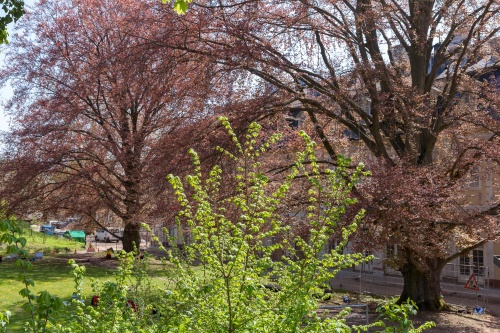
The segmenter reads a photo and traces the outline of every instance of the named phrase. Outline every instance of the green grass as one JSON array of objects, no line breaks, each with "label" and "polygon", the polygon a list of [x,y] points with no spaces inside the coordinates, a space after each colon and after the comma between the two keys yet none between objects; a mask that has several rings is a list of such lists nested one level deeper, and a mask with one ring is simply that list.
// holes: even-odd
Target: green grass
[{"label": "green grass", "polygon": [[[73,292],[75,291],[74,282],[70,273],[71,268],[66,259],[45,256],[44,258],[33,263],[33,269],[28,272],[27,276],[35,281],[35,287],[31,289],[35,294],[41,291],[45,290],[66,300],[70,300]],[[4,311],[8,310],[12,313],[11,322],[8,332],[22,332],[22,325],[28,319],[28,314],[22,310],[22,305],[27,301],[19,295],[19,291],[24,287],[17,277],[20,271],[20,267],[16,266],[14,260],[11,260],[0,263],[0,311]],[[85,274],[84,287],[85,294],[90,297],[92,293],[90,277],[100,280],[112,279],[114,269],[94,266],[89,265]]]},{"label": "green grass", "polygon": [[41,252],[47,254],[51,253],[55,250],[59,253],[72,252],[76,249],[78,250],[85,246],[83,243],[61,237],[60,236],[48,235],[38,232],[33,231],[29,229],[25,229],[24,236],[28,241],[26,247],[30,253]]},{"label": "green grass", "polygon": [[[116,268],[104,267],[99,263],[118,263],[113,261],[109,262],[103,259],[105,252],[85,255],[62,254],[54,255],[44,255],[43,259],[34,261],[32,269],[27,273],[27,277],[35,281],[35,287],[29,288],[36,294],[41,291],[46,291],[65,300],[71,300],[72,293],[76,290],[71,271],[71,267],[67,262],[74,256],[78,264],[86,266],[83,289],[88,305],[93,294],[91,283],[92,278],[100,281],[115,280],[114,275]],[[20,267],[16,266],[14,258],[0,262],[0,312],[11,311],[11,317],[7,332],[23,332],[23,325],[29,318],[29,314],[23,310],[22,306],[26,303],[26,299],[20,296],[19,292],[24,286],[17,278],[20,272]],[[149,260],[148,274],[151,279],[151,286],[162,286],[166,283],[165,266],[158,260],[151,258]]]},{"label": "green grass", "polygon": [[[75,249],[80,250],[86,246],[83,243],[73,240],[58,236],[53,235],[49,235],[31,230],[30,228],[26,226],[22,236],[26,238],[27,242],[26,247],[25,247],[31,255],[37,252],[42,252],[45,254],[51,254],[55,251],[58,253],[63,253],[74,252]],[[3,255],[5,259],[5,245],[0,244],[0,255]]]},{"label": "green grass", "polygon": [[[75,285],[71,273],[71,267],[67,261],[74,256],[81,259],[83,255],[73,255],[74,249],[81,249],[83,244],[57,236],[52,236],[25,229],[23,236],[27,239],[26,248],[32,258],[35,252],[44,252],[43,259],[34,261],[32,269],[27,273],[27,277],[35,282],[35,286],[31,290],[35,294],[41,291],[46,291],[65,300],[70,300],[72,294],[75,290]],[[21,269],[16,265],[14,259],[6,259],[5,246],[0,245],[0,254],[5,259],[0,264],[0,312],[11,311],[11,317],[7,332],[23,332],[24,323],[29,319],[29,314],[22,309],[27,300],[20,296],[19,291],[25,286],[17,279]],[[96,253],[92,255],[92,264],[76,261],[81,265],[86,265],[86,270],[83,289],[88,303],[93,293],[91,283],[92,278],[102,281],[114,279],[113,275],[116,269],[98,265],[105,253]],[[148,269],[152,285],[161,285],[165,284],[164,267],[157,260],[151,260],[155,263]],[[54,250],[61,254],[53,254]],[[64,316],[69,315],[65,312]]]}]

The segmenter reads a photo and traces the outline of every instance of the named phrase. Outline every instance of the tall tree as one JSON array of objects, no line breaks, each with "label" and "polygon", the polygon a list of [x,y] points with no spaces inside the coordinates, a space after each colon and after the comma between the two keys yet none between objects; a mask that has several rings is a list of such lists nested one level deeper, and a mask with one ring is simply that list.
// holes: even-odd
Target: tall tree
[{"label": "tall tree", "polygon": [[140,243],[139,227],[148,214],[164,204],[158,198],[167,186],[165,175],[178,168],[179,150],[186,150],[198,135],[191,126],[206,118],[205,105],[205,91],[211,70],[192,56],[172,48],[163,48],[160,53],[149,40],[153,40],[156,34],[167,35],[170,43],[174,44],[183,38],[177,33],[180,17],[174,13],[170,14],[168,26],[159,27],[155,1],[111,0],[87,0],[83,1],[43,1],[32,12],[28,13],[20,26],[23,35],[16,38],[7,51],[7,65],[0,73],[2,83],[10,82],[14,89],[14,96],[7,106],[13,117],[13,129],[8,140],[8,158],[4,165],[5,187],[2,194],[9,203],[12,210],[24,213],[33,209],[34,205],[48,209],[66,209],[75,213],[86,214],[98,223],[95,213],[101,209],[111,210],[124,224],[123,246],[128,252]]},{"label": "tall tree", "polygon": [[[256,76],[255,82],[266,81],[281,99],[281,104],[268,111],[301,111],[307,114],[332,161],[342,150],[338,144],[346,139],[344,134],[369,157],[374,174],[372,180],[357,188],[370,214],[362,231],[369,233],[369,242],[362,245],[369,250],[390,243],[398,244],[400,255],[397,265],[404,277],[405,284],[401,299],[411,298],[423,308],[436,309],[441,306],[439,276],[446,263],[475,247],[496,237],[498,229],[492,215],[496,214],[497,201],[475,211],[466,210],[467,198],[462,197],[460,188],[472,167],[499,155],[498,119],[490,105],[494,105],[492,94],[485,93],[491,86],[488,79],[498,59],[495,45],[499,28],[499,3],[494,0],[415,0],[389,0],[285,1],[202,2],[191,8],[185,20],[203,30],[192,32],[182,49],[212,56],[215,61],[235,71],[246,71]],[[203,22],[205,12],[211,13],[211,22]],[[473,135],[482,131],[482,137]]]}]

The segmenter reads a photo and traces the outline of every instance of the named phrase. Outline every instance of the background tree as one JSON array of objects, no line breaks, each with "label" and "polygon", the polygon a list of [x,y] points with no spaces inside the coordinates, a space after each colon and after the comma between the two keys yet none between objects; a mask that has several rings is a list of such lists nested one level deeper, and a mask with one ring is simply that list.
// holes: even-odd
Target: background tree
[{"label": "background tree", "polygon": [[[372,180],[356,190],[367,209],[370,223],[363,228],[369,235],[370,242],[361,244],[365,249],[384,248],[387,243],[397,244],[400,252],[398,267],[404,277],[405,284],[401,299],[411,298],[423,308],[434,309],[441,307],[439,277],[446,262],[497,236],[497,225],[490,214],[496,214],[497,201],[492,200],[478,211],[467,211],[467,200],[459,189],[470,169],[498,155],[498,122],[488,97],[489,77],[498,57],[495,45],[499,27],[499,3],[493,0],[465,1],[362,0],[322,1],[297,1],[247,1],[237,4],[233,2],[203,2],[192,7],[186,21],[202,30],[191,31],[182,49],[211,56],[214,61],[233,71],[247,71],[255,76],[254,83],[265,82],[282,103],[266,111],[301,111],[307,115],[332,162],[350,146],[350,152],[358,151],[374,171]],[[210,22],[205,21],[204,11],[211,14]],[[482,138],[473,134],[483,132]],[[352,141],[346,146],[347,137]]]},{"label": "background tree", "polygon": [[11,211],[25,213],[37,208],[50,209],[66,209],[74,213],[86,214],[97,223],[95,212],[104,209],[110,210],[122,221],[125,228],[123,239],[124,249],[129,251],[140,242],[139,223],[144,222],[149,212],[157,210],[163,203],[156,199],[167,187],[165,175],[177,169],[180,153],[198,137],[192,126],[207,117],[204,105],[206,99],[205,90],[210,77],[209,69],[191,55],[171,48],[159,50],[150,42],[156,34],[167,35],[170,43],[174,44],[183,37],[176,32],[180,17],[171,12],[168,26],[159,26],[154,2],[125,0],[111,1],[44,1],[28,14],[20,26],[22,33],[7,50],[7,65],[0,74],[2,83],[10,82],[14,89],[14,96],[6,107],[13,117],[12,133],[8,137],[7,160],[4,164],[5,187],[1,193],[9,203]]}]

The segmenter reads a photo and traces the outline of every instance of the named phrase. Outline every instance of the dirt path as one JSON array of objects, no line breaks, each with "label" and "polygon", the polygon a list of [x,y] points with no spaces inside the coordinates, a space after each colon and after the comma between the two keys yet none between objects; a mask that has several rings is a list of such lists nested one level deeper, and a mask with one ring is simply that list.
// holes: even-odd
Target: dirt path
[{"label": "dirt path", "polygon": [[455,312],[447,312],[431,313],[422,311],[413,319],[415,323],[421,323],[427,321],[434,321],[437,326],[424,332],[442,333],[446,332],[461,333],[496,333],[500,332],[500,318],[489,314],[478,315],[470,314],[459,314]]}]

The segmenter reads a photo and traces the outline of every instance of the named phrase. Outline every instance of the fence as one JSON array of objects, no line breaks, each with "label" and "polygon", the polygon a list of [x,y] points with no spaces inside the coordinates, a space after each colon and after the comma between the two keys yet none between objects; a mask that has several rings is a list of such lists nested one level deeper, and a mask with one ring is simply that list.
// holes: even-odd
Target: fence
[{"label": "fence", "polygon": [[[489,268],[485,266],[463,265],[450,263],[443,269],[440,280],[442,291],[442,295],[447,303],[461,305],[467,307],[480,307],[487,308],[490,303],[500,304],[500,289],[490,288],[488,283],[489,273]],[[330,283],[332,288],[346,290],[355,293],[390,297],[399,296],[403,288],[403,279],[401,274],[395,270],[387,266],[383,259],[376,259],[370,262],[365,263],[354,268],[341,270]],[[470,277],[471,272],[475,275],[479,289],[478,291],[464,288]]]}]

